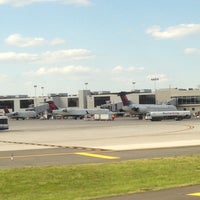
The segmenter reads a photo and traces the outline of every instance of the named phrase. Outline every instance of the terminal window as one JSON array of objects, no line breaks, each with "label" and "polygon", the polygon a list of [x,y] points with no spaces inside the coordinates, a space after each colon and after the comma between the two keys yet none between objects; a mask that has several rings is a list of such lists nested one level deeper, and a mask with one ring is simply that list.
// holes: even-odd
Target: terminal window
[{"label": "terminal window", "polygon": [[155,104],[156,102],[155,95],[140,95],[139,98],[139,104]]},{"label": "terminal window", "polygon": [[32,99],[28,99],[24,100],[20,100],[20,108],[29,108],[29,107],[34,105],[34,100]]},{"label": "terminal window", "polygon": [[100,97],[94,97],[94,107],[100,106],[104,104],[106,104],[106,102],[110,101],[110,96],[102,96]]},{"label": "terminal window", "polygon": [[15,110],[14,109],[14,101],[12,100],[5,100],[7,101],[3,100],[5,101],[0,101],[0,108],[2,109],[6,107],[9,109]]},{"label": "terminal window", "polygon": [[78,98],[69,98],[68,101],[68,107],[79,107],[79,102]]},{"label": "terminal window", "polygon": [[187,104],[200,104],[200,96],[179,96],[177,97],[172,97],[174,98],[178,99],[177,100],[178,105]]}]

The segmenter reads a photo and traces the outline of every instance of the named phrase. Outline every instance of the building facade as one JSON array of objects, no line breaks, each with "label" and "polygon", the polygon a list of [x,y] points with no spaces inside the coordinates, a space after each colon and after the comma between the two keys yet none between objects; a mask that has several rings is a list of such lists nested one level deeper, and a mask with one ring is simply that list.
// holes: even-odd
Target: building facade
[{"label": "building facade", "polygon": [[[113,111],[118,111],[122,109],[122,103],[120,97],[115,93],[107,92],[109,91],[103,92],[92,92],[89,90],[81,90],[75,95],[68,95],[67,93],[55,94],[51,94],[47,96],[37,97],[30,97],[26,95],[10,96],[0,96],[0,109],[7,107],[11,111],[25,110],[31,106],[35,106],[40,105],[45,102],[51,100],[55,102],[57,106],[61,108],[68,107],[92,108],[99,107],[106,107]],[[193,114],[200,112],[200,89],[186,89],[170,88],[165,89],[159,89],[154,92],[150,90],[135,90],[131,93],[127,94],[128,99],[138,104],[161,104],[166,103],[170,100],[176,107],[177,105],[178,110],[190,110]]]}]

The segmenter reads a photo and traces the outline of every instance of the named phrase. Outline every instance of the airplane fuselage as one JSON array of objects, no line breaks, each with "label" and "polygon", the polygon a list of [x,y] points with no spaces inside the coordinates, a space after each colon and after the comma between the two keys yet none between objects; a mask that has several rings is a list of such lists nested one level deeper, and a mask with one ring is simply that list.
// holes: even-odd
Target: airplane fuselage
[{"label": "airplane fuselage", "polygon": [[103,114],[107,114],[111,112],[107,109],[89,109],[73,108],[64,108],[62,109],[63,108],[56,110],[51,111],[54,116],[59,115],[64,116],[62,117],[67,117],[82,118],[86,115]]},{"label": "airplane fuselage", "polygon": [[132,105],[124,106],[123,105],[123,110],[130,113],[130,114],[137,115],[144,115],[149,112],[156,111],[175,111],[178,109],[173,105],[162,105],[146,104],[130,104]]},{"label": "airplane fuselage", "polygon": [[13,112],[5,114],[8,115],[6,116],[13,118],[14,119],[18,119],[16,120],[20,119],[35,118],[36,118],[37,115],[35,111],[16,111],[18,112]]}]

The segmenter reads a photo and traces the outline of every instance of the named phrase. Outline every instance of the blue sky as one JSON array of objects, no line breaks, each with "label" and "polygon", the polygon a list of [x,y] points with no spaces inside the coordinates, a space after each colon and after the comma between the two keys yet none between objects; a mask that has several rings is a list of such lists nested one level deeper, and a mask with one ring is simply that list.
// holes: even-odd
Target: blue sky
[{"label": "blue sky", "polygon": [[134,88],[141,89],[154,89],[154,82],[150,80],[155,77],[160,79],[156,82],[157,88],[177,87],[182,88],[200,88],[200,16],[199,12],[200,0],[93,0],[0,0],[0,23],[1,27],[0,36],[0,87],[1,95],[20,94],[34,95],[35,91],[34,85],[37,85],[37,96],[42,94],[42,86],[44,94],[55,93],[63,93],[76,94],[80,89],[84,89],[88,83],[87,88],[96,91],[106,90],[116,92],[124,90],[129,91]]}]

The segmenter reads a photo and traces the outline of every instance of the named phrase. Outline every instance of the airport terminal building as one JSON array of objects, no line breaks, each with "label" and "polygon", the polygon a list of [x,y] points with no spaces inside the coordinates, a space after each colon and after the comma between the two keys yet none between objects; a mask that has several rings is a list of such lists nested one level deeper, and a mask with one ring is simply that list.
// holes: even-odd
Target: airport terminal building
[{"label": "airport terminal building", "polygon": [[[0,109],[3,109],[5,106],[11,111],[25,110],[31,106],[36,106],[41,104],[46,101],[53,100],[57,106],[62,108],[65,107],[71,107],[90,108],[101,107],[108,108],[113,111],[120,111],[122,108],[122,103],[120,98],[116,93],[112,93],[108,91],[94,92],[89,91],[91,90],[80,90],[76,95],[70,95],[66,93],[52,94],[45,96],[29,97],[28,95],[6,96],[0,96]],[[193,114],[200,112],[200,89],[191,89],[193,88],[186,89],[170,88],[165,89],[157,89],[154,93],[149,89],[135,90],[128,94],[127,95],[128,99],[135,103],[144,104],[160,104],[167,103],[170,99],[173,104],[177,106],[178,110],[190,110]]]}]

